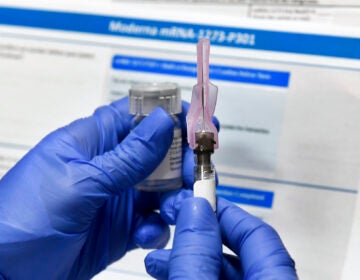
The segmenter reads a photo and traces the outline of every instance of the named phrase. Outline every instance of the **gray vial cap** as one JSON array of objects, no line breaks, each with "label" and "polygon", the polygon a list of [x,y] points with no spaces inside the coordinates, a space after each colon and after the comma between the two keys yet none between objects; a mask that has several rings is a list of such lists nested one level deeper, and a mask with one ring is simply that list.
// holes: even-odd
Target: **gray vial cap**
[{"label": "gray vial cap", "polygon": [[130,114],[135,115],[149,115],[156,107],[161,107],[165,110],[170,114],[178,114],[182,112],[181,103],[181,97],[180,90],[177,85],[178,84],[167,82],[161,83],[143,83],[132,85],[129,91],[129,110]]}]

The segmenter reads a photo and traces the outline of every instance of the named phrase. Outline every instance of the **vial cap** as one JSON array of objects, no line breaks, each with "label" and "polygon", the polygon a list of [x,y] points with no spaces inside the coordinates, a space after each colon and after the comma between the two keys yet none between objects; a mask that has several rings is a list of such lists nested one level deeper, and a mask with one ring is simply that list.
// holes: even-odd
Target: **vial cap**
[{"label": "vial cap", "polygon": [[165,110],[170,114],[178,114],[182,112],[181,103],[181,97],[180,90],[176,83],[163,82],[165,83],[146,83],[136,84],[131,87],[129,91],[129,110],[130,114],[137,115],[149,115],[156,107],[161,107]]}]

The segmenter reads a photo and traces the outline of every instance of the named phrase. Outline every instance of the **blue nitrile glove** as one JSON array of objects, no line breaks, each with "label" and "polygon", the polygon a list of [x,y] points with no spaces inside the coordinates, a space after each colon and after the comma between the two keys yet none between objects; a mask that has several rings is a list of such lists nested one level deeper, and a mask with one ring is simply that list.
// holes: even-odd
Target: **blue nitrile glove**
[{"label": "blue nitrile glove", "polygon": [[[183,190],[180,199],[174,199],[170,202],[174,207],[174,211],[167,211],[167,222],[176,222],[176,228],[172,250],[157,250],[150,253],[145,260],[146,268],[149,274],[158,279],[282,279],[286,280],[297,279],[295,265],[275,230],[270,226],[231,203],[222,198],[218,198],[217,207],[217,221],[208,202],[200,198],[192,198],[183,200],[185,196],[192,196],[189,190],[185,195]],[[237,256],[222,254],[221,237],[223,243],[233,251]],[[178,207],[180,210],[176,221],[176,219]],[[163,203],[168,207],[170,203]]]},{"label": "blue nitrile glove", "polygon": [[149,274],[158,279],[203,279],[210,280],[219,278],[222,264],[222,245],[220,229],[216,216],[208,202],[202,198],[187,198],[181,204],[181,209],[177,217],[173,246],[172,250],[158,250],[151,253],[146,257],[145,262],[146,268]]},{"label": "blue nitrile glove", "polygon": [[126,98],[107,106],[101,107],[90,117],[78,120],[48,135],[0,180],[0,273],[7,279],[88,279],[103,269],[110,263],[120,258],[128,251],[137,247],[150,248],[161,248],[167,243],[169,236],[169,227],[153,209],[158,208],[158,194],[135,191],[133,186],[148,176],[163,159],[172,141],[174,125],[172,119],[161,109],[157,109],[130,133],[131,119],[128,113],[128,103]]}]

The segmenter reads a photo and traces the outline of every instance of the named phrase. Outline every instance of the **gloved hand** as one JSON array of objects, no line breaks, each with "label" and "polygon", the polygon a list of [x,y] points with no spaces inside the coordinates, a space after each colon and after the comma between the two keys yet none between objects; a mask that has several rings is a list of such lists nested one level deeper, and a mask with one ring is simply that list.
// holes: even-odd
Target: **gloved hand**
[{"label": "gloved hand", "polygon": [[[180,199],[171,202],[175,209],[167,212],[167,220],[171,223],[176,222],[176,227],[172,250],[157,250],[150,253],[145,260],[147,272],[155,278],[160,279],[282,279],[290,280],[297,279],[294,262],[291,258],[275,230],[270,226],[222,198],[218,198],[216,217],[207,201],[201,198],[188,198],[181,203]],[[222,254],[222,242],[237,255]],[[187,196],[191,196],[191,192],[187,191]]]},{"label": "gloved hand", "polygon": [[170,117],[161,109],[157,109],[130,132],[131,118],[128,113],[128,103],[126,98],[107,106],[101,107],[90,117],[78,120],[63,128],[57,130],[46,137],[0,180],[0,274],[9,279],[88,279],[103,269],[110,263],[122,257],[126,252],[139,246],[145,248],[161,248],[167,243],[169,236],[169,227],[153,209],[158,208],[158,194],[138,192],[132,187],[147,177],[157,166],[165,155],[172,141],[174,124]]}]

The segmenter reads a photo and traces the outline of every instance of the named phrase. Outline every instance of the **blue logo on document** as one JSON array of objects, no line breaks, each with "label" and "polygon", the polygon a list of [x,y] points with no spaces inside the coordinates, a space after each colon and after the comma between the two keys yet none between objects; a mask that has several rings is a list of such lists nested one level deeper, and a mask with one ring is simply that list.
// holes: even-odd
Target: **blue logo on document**
[{"label": "blue logo on document", "polygon": [[235,203],[243,204],[253,206],[268,208],[272,208],[274,195],[274,192],[268,191],[250,189],[232,186],[218,185],[216,191],[217,195]]}]

